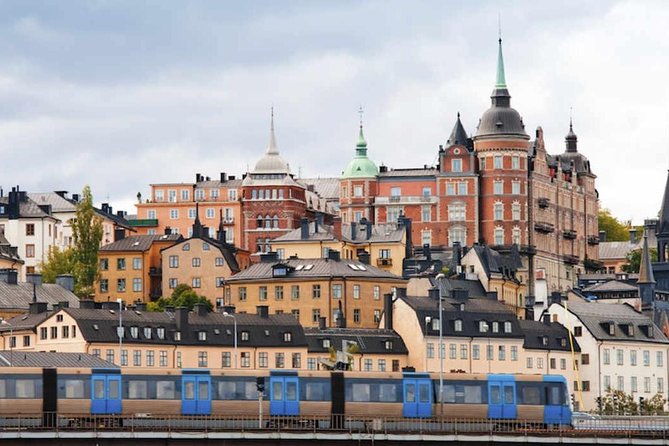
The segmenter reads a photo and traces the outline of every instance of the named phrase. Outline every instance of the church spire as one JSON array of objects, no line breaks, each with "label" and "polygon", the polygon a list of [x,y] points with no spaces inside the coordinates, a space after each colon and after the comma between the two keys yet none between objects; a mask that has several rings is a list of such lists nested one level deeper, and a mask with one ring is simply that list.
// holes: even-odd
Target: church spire
[{"label": "church spire", "polygon": [[367,157],[367,145],[366,141],[364,137],[363,128],[363,119],[362,121],[363,110],[361,106],[358,112],[360,116],[359,131],[359,136],[358,141],[356,145],[356,156],[361,157]]},{"label": "church spire", "polygon": [[506,89],[507,87],[505,79],[504,63],[503,59],[502,46],[501,31],[500,36],[498,40],[498,53],[497,72],[495,89],[499,88]]},{"label": "church spire", "polygon": [[268,154],[277,154],[279,153],[276,145],[275,133],[274,128],[274,114],[273,107],[272,105],[271,110],[270,136],[268,146],[266,152]]}]

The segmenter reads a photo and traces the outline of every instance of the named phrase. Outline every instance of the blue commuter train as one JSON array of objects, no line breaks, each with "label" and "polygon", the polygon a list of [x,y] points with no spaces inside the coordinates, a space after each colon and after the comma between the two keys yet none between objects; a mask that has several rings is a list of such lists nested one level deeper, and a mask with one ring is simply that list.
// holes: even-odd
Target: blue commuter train
[{"label": "blue commuter train", "polygon": [[294,370],[248,371],[224,369],[165,369],[139,370],[67,368],[6,368],[0,371],[0,416],[58,414],[113,416],[122,421],[124,417],[154,417],[167,416],[258,417],[259,389],[264,389],[262,407],[265,416],[331,420],[333,415],[362,421],[381,418],[452,420],[520,420],[537,425],[572,425],[567,383],[564,377],[555,375],[477,374],[447,373],[443,375],[443,387],[440,391],[438,374],[409,372],[335,372]]}]

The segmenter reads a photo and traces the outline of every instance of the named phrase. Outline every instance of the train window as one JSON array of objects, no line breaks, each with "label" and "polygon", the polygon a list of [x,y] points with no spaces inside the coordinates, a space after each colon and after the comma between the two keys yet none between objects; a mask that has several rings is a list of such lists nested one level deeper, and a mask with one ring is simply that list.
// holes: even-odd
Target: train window
[{"label": "train window", "polygon": [[490,403],[493,404],[501,404],[501,399],[500,388],[498,385],[494,385],[490,387]]},{"label": "train window", "polygon": [[300,399],[304,401],[330,401],[331,395],[330,381],[327,379],[317,379],[304,378],[300,387],[301,397]]},{"label": "train window", "polygon": [[297,383],[293,381],[288,381],[284,384],[286,384],[286,401],[296,401],[297,399]]},{"label": "train window", "polygon": [[117,380],[110,380],[108,383],[108,389],[109,399],[119,399],[119,386],[120,382]]},{"label": "train window", "polygon": [[176,399],[176,383],[173,381],[156,381],[156,395],[157,399]]},{"label": "train window", "polygon": [[413,384],[408,384],[407,383],[406,388],[405,402],[407,402],[411,403],[415,402],[415,385]]},{"label": "train window", "polygon": [[16,394],[16,398],[36,398],[35,380],[31,379],[16,379],[15,384]]},{"label": "train window", "polygon": [[283,400],[283,383],[280,381],[276,381],[274,382],[273,383],[273,399],[276,400]]},{"label": "train window", "polygon": [[234,380],[217,381],[218,399],[227,400],[254,400],[258,398],[256,383],[255,378],[251,378],[246,380],[239,380],[239,377]]},{"label": "train window", "polygon": [[145,380],[128,380],[128,399],[148,399],[148,382]]},{"label": "train window", "polygon": [[[346,385],[346,401],[365,402],[402,402],[402,380],[378,380],[356,379],[351,379]],[[415,387],[413,393],[415,399]]]},{"label": "train window", "polygon": [[429,403],[430,401],[430,389],[429,385],[424,384],[420,384],[422,385],[419,385],[419,401],[422,403]]},{"label": "train window", "polygon": [[363,401],[370,401],[370,384],[364,383],[356,383],[351,385],[352,397],[352,401],[360,402]]},{"label": "train window", "polygon": [[84,398],[84,381],[79,379],[66,379],[65,382],[65,398],[82,399]]},{"label": "train window", "polygon": [[104,399],[105,397],[105,391],[104,380],[100,379],[95,379],[94,382],[94,398],[97,399]]},{"label": "train window", "polygon": [[513,386],[504,386],[504,403],[507,404],[513,404],[514,400],[514,397],[513,392],[514,394]]},{"label": "train window", "polygon": [[470,404],[480,404],[485,402],[484,384],[473,382],[462,382],[458,383],[445,383],[443,389],[443,397],[445,403]]},{"label": "train window", "polygon": [[541,405],[546,404],[542,400],[543,389],[544,387],[542,383],[519,382],[517,385],[517,394],[518,404],[531,405]]},{"label": "train window", "polygon": [[397,393],[398,387],[394,384],[378,384],[378,400],[382,402],[396,402],[398,399]]},{"label": "train window", "polygon": [[195,398],[195,393],[194,382],[189,380],[190,381],[185,381],[183,387],[183,396],[185,400],[194,400]]},{"label": "train window", "polygon": [[483,393],[484,387],[481,385],[475,384],[477,385],[464,385],[464,403],[471,404],[480,404],[484,402]]},{"label": "train window", "polygon": [[201,400],[208,400],[209,398],[209,382],[207,381],[199,381],[198,386],[198,399]]},{"label": "train window", "polygon": [[0,379],[0,398],[6,398],[7,395],[6,390],[6,380],[2,379],[1,381]]},{"label": "train window", "polygon": [[560,383],[547,383],[547,405],[565,405],[565,394],[563,390],[563,385]]}]

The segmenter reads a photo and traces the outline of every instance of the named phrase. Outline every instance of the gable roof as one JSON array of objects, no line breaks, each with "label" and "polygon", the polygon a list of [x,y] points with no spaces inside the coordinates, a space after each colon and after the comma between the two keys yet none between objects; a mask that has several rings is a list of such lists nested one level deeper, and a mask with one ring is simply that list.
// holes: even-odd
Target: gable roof
[{"label": "gable roof", "polygon": [[[356,240],[352,239],[353,230],[351,224],[342,224],[342,235],[341,240],[351,244],[359,244],[401,242],[405,238],[406,231],[404,226],[396,223],[372,224],[371,236],[367,240],[366,225],[358,223],[355,227]],[[333,225],[318,224],[315,222],[308,222],[308,239],[302,239],[302,235],[301,228],[295,229],[272,240],[272,243],[291,242],[320,241],[338,241],[334,233]]]},{"label": "gable roof", "polygon": [[176,242],[182,240],[183,237],[179,234],[171,234],[169,235],[140,235],[130,236],[118,241],[113,242],[103,246],[100,249],[101,252],[123,252],[130,251],[143,252],[148,250],[154,242]]},{"label": "gable roof", "polygon": [[582,290],[584,293],[589,292],[638,292],[638,287],[629,284],[621,281],[615,280],[608,280],[608,281],[600,283],[595,284],[587,287]]},{"label": "gable roof", "polygon": [[[525,337],[524,346],[525,349],[571,351],[569,339],[569,332],[565,326],[555,322],[545,323],[540,321],[528,320],[519,320],[519,323]],[[572,337],[573,348],[575,352],[580,352],[581,348],[576,339]],[[543,345],[543,339],[545,335],[548,339],[548,345]],[[563,340],[566,341],[564,345],[562,344]]]},{"label": "gable roof", "polygon": [[[403,340],[394,330],[380,329],[334,328],[321,329],[317,327],[308,327],[304,329],[308,345],[308,352],[319,352],[324,353],[329,352],[329,348],[323,345],[323,341],[328,340],[331,347],[338,351],[344,351],[343,347],[344,341],[355,342],[358,346],[361,354],[407,354],[408,350]],[[390,348],[386,348],[386,341],[391,341]]]},{"label": "gable roof", "polygon": [[[28,311],[29,305],[33,300],[33,283],[21,282],[15,284],[9,284],[0,280],[0,309],[15,309]],[[75,294],[57,284],[49,284],[45,283],[35,287],[35,292],[38,302],[46,302],[52,306],[61,302],[67,302],[70,307],[79,307],[79,299]]]},{"label": "gable roof", "polygon": [[[38,204],[26,196],[26,197],[20,199],[19,204],[19,218],[49,218],[59,222],[57,218],[41,209]],[[0,197],[0,204],[8,205],[9,201],[9,196]]]},{"label": "gable roof", "polygon": [[195,240],[199,240],[212,246],[220,251],[228,266],[234,274],[241,270],[235,256],[237,250],[234,246],[223,243],[213,238],[202,236],[194,236],[190,238],[179,240],[174,244],[163,249],[163,251],[168,250],[173,248],[178,249],[179,246],[185,243],[191,243]]}]

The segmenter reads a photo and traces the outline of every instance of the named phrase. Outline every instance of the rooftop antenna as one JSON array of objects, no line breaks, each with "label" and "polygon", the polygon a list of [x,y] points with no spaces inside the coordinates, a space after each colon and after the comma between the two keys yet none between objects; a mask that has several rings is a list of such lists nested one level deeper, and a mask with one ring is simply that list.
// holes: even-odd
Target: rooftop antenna
[{"label": "rooftop antenna", "polygon": [[358,112],[359,116],[359,120],[360,126],[361,128],[363,125],[363,117],[364,111],[362,106],[360,106]]},{"label": "rooftop antenna", "polygon": [[499,41],[501,44],[501,12],[498,12],[498,35]]}]

